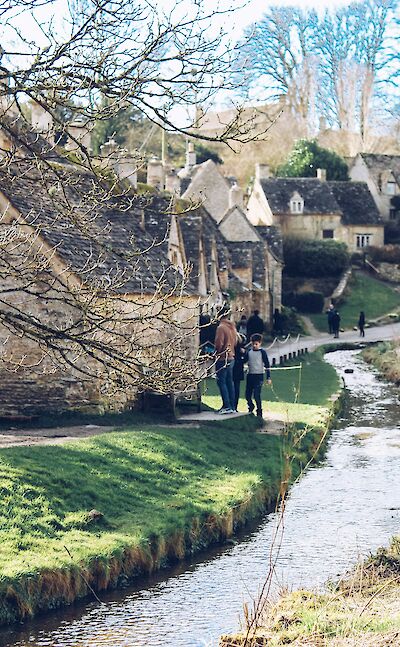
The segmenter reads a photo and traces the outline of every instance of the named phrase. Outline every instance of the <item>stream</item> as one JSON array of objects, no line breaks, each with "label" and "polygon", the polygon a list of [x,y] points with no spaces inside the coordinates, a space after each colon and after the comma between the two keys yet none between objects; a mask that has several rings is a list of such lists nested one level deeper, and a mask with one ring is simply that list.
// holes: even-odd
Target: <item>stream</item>
[{"label": "stream", "polygon": [[[325,356],[344,378],[349,396],[330,436],[324,460],[309,469],[291,489],[287,502],[280,550],[276,557],[274,588],[322,587],[327,580],[342,574],[360,558],[386,544],[400,529],[400,463],[399,388],[382,380],[359,358],[356,351],[339,351]],[[23,625],[3,629],[0,634],[0,647],[216,647],[220,633],[238,630],[243,603],[255,597],[267,574],[272,537],[276,529],[277,513],[271,513],[235,538],[235,543],[196,556],[196,561],[182,563],[176,568],[141,581],[140,585],[121,591],[101,595],[103,605],[94,600],[43,616]],[[344,374],[344,368],[354,368],[354,373]]]}]

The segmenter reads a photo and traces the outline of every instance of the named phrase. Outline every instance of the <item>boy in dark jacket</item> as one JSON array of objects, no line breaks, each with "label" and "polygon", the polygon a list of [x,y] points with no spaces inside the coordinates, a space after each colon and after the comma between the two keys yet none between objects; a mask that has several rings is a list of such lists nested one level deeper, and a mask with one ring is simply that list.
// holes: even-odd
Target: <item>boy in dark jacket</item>
[{"label": "boy in dark jacket", "polygon": [[265,350],[261,348],[262,338],[261,334],[253,334],[251,338],[252,347],[245,353],[243,358],[248,364],[248,373],[246,383],[246,392],[245,394],[248,406],[249,413],[254,412],[253,394],[256,404],[256,413],[258,417],[262,417],[261,389],[264,379],[264,370],[266,370],[267,379],[267,383],[271,384],[270,366],[267,354]]}]

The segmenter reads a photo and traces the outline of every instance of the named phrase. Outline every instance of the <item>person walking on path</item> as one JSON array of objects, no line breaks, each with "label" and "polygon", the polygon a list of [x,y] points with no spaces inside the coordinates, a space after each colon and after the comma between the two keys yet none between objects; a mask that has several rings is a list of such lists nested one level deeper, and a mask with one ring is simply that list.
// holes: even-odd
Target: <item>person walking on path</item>
[{"label": "person walking on path", "polygon": [[335,309],[334,308],[334,312],[332,320],[332,326],[333,330],[334,338],[339,338],[340,320],[341,320],[339,312]]},{"label": "person walking on path", "polygon": [[365,325],[365,315],[363,311],[360,311],[360,313],[358,323],[358,327],[360,332],[360,336],[363,337],[365,337],[365,329],[364,331]]},{"label": "person walking on path", "polygon": [[238,404],[240,397],[240,384],[244,379],[244,364],[243,357],[245,349],[246,339],[246,335],[242,333],[238,333],[239,339],[235,347],[235,360],[233,368],[234,397],[234,410],[237,411],[238,409]]},{"label": "person walking on path", "polygon": [[222,400],[222,407],[218,413],[222,414],[234,413],[234,405],[235,397],[233,380],[234,354],[238,338],[238,334],[234,323],[229,320],[229,311],[225,308],[219,313],[220,319],[215,338],[216,362],[215,366],[217,382]]},{"label": "person walking on path", "polygon": [[274,311],[273,318],[273,332],[276,336],[278,335],[283,336],[283,319],[282,315],[277,307]]},{"label": "person walking on path", "polygon": [[261,334],[253,334],[251,338],[252,347],[243,356],[244,362],[248,362],[248,373],[246,383],[246,391],[245,395],[247,402],[249,414],[254,412],[253,395],[256,403],[256,416],[263,417],[261,397],[261,391],[264,379],[264,370],[266,371],[267,383],[271,384],[270,366],[268,356],[265,350],[261,348],[262,338]]},{"label": "person walking on path", "polygon": [[328,310],[326,311],[328,323],[328,326],[329,334],[333,334],[334,332],[333,326],[333,322],[335,310],[333,304],[330,304]]},{"label": "person walking on path", "polygon": [[251,340],[252,334],[258,334],[262,336],[264,332],[264,323],[262,319],[259,315],[259,311],[254,309],[253,315],[250,316],[247,323],[247,331],[246,329],[247,336],[247,340]]}]

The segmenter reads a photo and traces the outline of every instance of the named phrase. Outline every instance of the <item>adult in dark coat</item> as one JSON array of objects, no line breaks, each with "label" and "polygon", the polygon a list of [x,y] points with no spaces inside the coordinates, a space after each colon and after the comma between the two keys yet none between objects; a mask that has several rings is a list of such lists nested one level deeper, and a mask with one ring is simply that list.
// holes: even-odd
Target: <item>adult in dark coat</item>
[{"label": "adult in dark coat", "polygon": [[264,323],[259,314],[259,310],[254,310],[254,313],[249,318],[247,322],[247,340],[249,340],[253,334],[259,334],[263,335],[264,331]]},{"label": "adult in dark coat", "polygon": [[235,394],[234,401],[234,410],[237,411],[239,398],[240,398],[240,382],[244,380],[244,353],[246,342],[246,336],[239,332],[239,340],[235,347],[235,361],[233,369],[233,373],[234,393]]},{"label": "adult in dark coat", "polygon": [[335,309],[333,314],[332,323],[334,338],[339,338],[340,320],[341,320],[339,312]]},{"label": "adult in dark coat", "polygon": [[333,304],[331,304],[326,312],[327,315],[328,325],[329,334],[333,334],[334,332],[333,326],[333,322],[335,311]]},{"label": "adult in dark coat", "polygon": [[365,315],[363,311],[360,311],[360,313],[358,323],[358,327],[360,331],[360,336],[363,337],[365,336],[365,329],[364,331],[365,325]]},{"label": "adult in dark coat", "polygon": [[273,331],[275,335],[279,335],[283,336],[283,319],[282,315],[277,307],[274,311],[273,318]]}]

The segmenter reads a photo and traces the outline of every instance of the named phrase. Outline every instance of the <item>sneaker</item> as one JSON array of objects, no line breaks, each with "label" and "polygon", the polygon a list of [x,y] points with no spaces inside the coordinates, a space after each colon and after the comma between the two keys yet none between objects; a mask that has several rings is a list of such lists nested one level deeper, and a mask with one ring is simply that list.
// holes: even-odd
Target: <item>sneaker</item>
[{"label": "sneaker", "polygon": [[231,412],[232,410],[228,408],[221,408],[217,413],[221,415],[223,415]]}]

